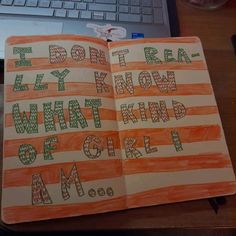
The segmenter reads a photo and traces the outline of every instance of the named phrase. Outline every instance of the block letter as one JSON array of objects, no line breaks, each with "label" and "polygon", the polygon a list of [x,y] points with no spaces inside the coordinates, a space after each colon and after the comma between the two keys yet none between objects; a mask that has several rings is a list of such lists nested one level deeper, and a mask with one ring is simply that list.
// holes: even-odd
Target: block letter
[{"label": "block letter", "polygon": [[150,137],[148,136],[144,136],[144,142],[145,150],[147,154],[155,152],[159,151],[157,149],[157,147],[151,147],[150,142]]},{"label": "block letter", "polygon": [[181,103],[173,100],[172,103],[173,108],[175,115],[176,119],[178,120],[184,117],[185,117],[186,113],[186,109],[184,105]]},{"label": "block letter", "polygon": [[19,104],[14,104],[12,108],[12,114],[16,131],[18,133],[24,133],[25,131],[29,134],[36,133],[38,133],[38,115],[37,104],[30,104],[30,110],[29,115],[27,118],[27,114],[24,110],[22,117],[21,115],[19,107]]},{"label": "block letter", "polygon": [[119,63],[120,67],[126,66],[125,55],[129,53],[129,50],[127,49],[123,49],[125,50],[121,50],[112,52],[112,56],[118,56]]},{"label": "block letter", "polygon": [[76,62],[83,61],[85,58],[85,51],[84,47],[83,47],[79,45],[74,45],[71,50],[71,57],[74,59],[72,60],[78,61]]},{"label": "block letter", "polygon": [[64,91],[65,89],[64,81],[65,77],[69,74],[70,71],[67,69],[65,69],[61,72],[59,72],[59,70],[52,71],[51,74],[58,78],[58,91]]},{"label": "block letter", "polygon": [[70,198],[70,195],[68,191],[68,187],[69,189],[72,183],[75,184],[76,190],[79,197],[81,197],[85,194],[79,176],[76,166],[76,164],[74,164],[71,170],[70,174],[68,178],[66,177],[64,172],[62,168],[61,171],[61,190],[63,199],[66,200]]},{"label": "block letter", "polygon": [[67,54],[66,49],[60,46],[54,45],[49,45],[49,61],[51,64],[55,64],[64,62],[66,60],[67,56]]},{"label": "block letter", "polygon": [[16,55],[14,54],[19,54],[20,56],[20,60],[16,60],[15,62],[15,66],[17,67],[28,66],[32,66],[31,61],[30,59],[26,59],[26,58],[25,54],[30,53],[32,53],[32,47],[13,47],[13,54]]},{"label": "block letter", "polygon": [[101,99],[85,99],[85,107],[91,107],[92,109],[93,116],[94,122],[96,128],[101,128],[101,123],[100,118],[99,111],[98,107],[102,106]]},{"label": "block letter", "polygon": [[127,158],[137,158],[141,156],[142,156],[141,152],[137,149],[133,147],[136,142],[136,139],[132,137],[128,137],[130,138],[125,138],[124,141],[124,143],[126,155]]},{"label": "block letter", "polygon": [[34,90],[43,90],[48,89],[48,84],[42,84],[42,80],[44,76],[44,74],[37,74],[36,78],[35,87],[34,85]]},{"label": "block letter", "polygon": [[124,94],[125,92],[125,88],[129,93],[129,94],[133,95],[134,93],[134,88],[132,78],[132,73],[130,72],[126,72],[125,75],[125,80],[124,80],[122,75],[116,75],[114,76],[115,82],[115,86],[116,92],[119,96],[119,94]]},{"label": "block letter", "polygon": [[174,91],[178,88],[176,88],[175,75],[174,71],[167,71],[167,77],[164,75],[161,77],[158,71],[153,71],[152,74],[154,80],[158,89],[163,93],[168,93],[170,89],[170,91]]},{"label": "block letter", "polygon": [[168,49],[166,49],[165,48],[164,53],[165,62],[176,62],[176,60],[177,59],[173,58],[173,54],[172,50]]},{"label": "block letter", "polygon": [[184,60],[187,64],[191,63],[191,61],[186,52],[183,48],[179,48],[178,51],[178,62],[184,62]]},{"label": "block letter", "polygon": [[82,112],[81,111],[80,106],[77,100],[72,100],[70,101],[69,102],[69,120],[70,128],[79,128],[78,123],[80,123],[81,128],[89,127],[88,126],[87,122]]},{"label": "block letter", "polygon": [[115,152],[113,140],[111,137],[108,137],[107,140],[107,144],[108,156],[115,156]]},{"label": "block letter", "polygon": [[153,124],[155,122],[159,122],[161,118],[163,122],[169,121],[169,117],[165,101],[160,101],[159,104],[156,102],[150,102],[148,103],[149,109],[151,116]]},{"label": "block letter", "polygon": [[174,145],[177,152],[182,151],[183,149],[182,145],[179,135],[180,134],[176,131],[171,131],[172,141]]},{"label": "block letter", "polygon": [[107,63],[105,55],[105,52],[103,50],[99,50],[95,48],[91,47],[89,47],[90,55],[90,62],[93,64],[98,64],[98,62],[103,65],[106,65]]},{"label": "block letter", "polygon": [[163,62],[155,55],[159,52],[158,51],[156,48],[152,47],[145,47],[144,50],[146,60],[147,64],[159,64]]},{"label": "block letter", "polygon": [[133,112],[133,108],[134,104],[128,104],[128,108],[126,104],[121,104],[121,112],[124,124],[130,123],[129,122],[130,119],[133,123],[139,122],[138,121],[136,117]]},{"label": "block letter", "polygon": [[56,146],[54,145],[58,140],[56,136],[51,137],[47,138],[44,142],[44,160],[53,160],[52,153],[50,152],[56,149]]},{"label": "block letter", "polygon": [[140,86],[141,86],[141,88],[145,89],[145,90],[151,87],[152,83],[151,77],[150,73],[146,71],[142,71],[139,75],[139,78],[138,78]]},{"label": "block letter", "polygon": [[102,72],[98,73],[100,72],[94,72],[96,85],[97,93],[109,92],[109,88],[108,86],[104,81],[107,75],[107,73]]},{"label": "block letter", "polygon": [[101,141],[98,137],[91,135],[89,137],[88,135],[84,141],[83,148],[83,150],[85,155],[90,159],[95,159],[99,158],[100,155],[103,150],[101,146]]},{"label": "block letter", "polygon": [[15,79],[14,88],[13,86],[13,91],[23,91],[28,90],[28,85],[22,85],[23,75],[24,74],[18,75],[20,74],[17,74]]},{"label": "block letter", "polygon": [[37,151],[36,150],[32,145],[28,144],[24,144],[20,145],[18,152],[18,155],[20,160],[24,165],[28,165],[33,163],[35,160],[37,155]]},{"label": "block letter", "polygon": [[42,179],[41,175],[37,173],[32,175],[32,205],[47,204],[51,204],[53,203],[49,194]]},{"label": "block letter", "polygon": [[44,124],[46,132],[52,131],[56,131],[54,116],[57,115],[61,130],[67,129],[67,125],[65,120],[63,106],[63,101],[55,101],[54,108],[54,110],[53,111],[51,107],[52,103],[51,102],[43,104],[44,118]]},{"label": "block letter", "polygon": [[143,102],[138,103],[139,105],[139,110],[142,122],[143,121],[147,121],[146,111],[145,107],[145,103]]}]

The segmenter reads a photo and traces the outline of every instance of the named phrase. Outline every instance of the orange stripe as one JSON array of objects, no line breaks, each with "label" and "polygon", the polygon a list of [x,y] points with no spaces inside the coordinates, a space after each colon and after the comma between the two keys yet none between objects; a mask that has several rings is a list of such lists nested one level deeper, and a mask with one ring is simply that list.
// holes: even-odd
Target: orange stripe
[{"label": "orange stripe", "polygon": [[[170,132],[174,130],[178,132],[182,143],[200,142],[207,141],[220,140],[221,136],[221,130],[219,125],[202,125],[200,126],[189,126],[185,127],[165,128],[153,128],[129,130],[126,130],[118,132],[106,131],[108,132],[101,131],[93,132],[89,131],[84,131],[69,133],[60,134],[56,135],[58,139],[55,152],[73,151],[82,149],[83,142],[87,136],[91,135],[98,136],[101,140],[101,146],[105,148],[107,147],[106,140],[110,136],[113,140],[115,150],[116,149],[120,148],[120,140],[122,140],[121,146],[124,148],[123,140],[126,138],[135,137],[136,139],[135,147],[143,147],[143,136],[148,135],[150,138],[153,146],[164,145],[169,145],[173,144]],[[25,144],[30,144],[36,149],[38,154],[43,152],[44,142],[48,136],[43,137],[11,140],[4,140],[4,158],[15,156],[18,156],[18,150],[20,145]]]},{"label": "orange stripe", "polygon": [[217,106],[201,106],[203,107],[199,106],[201,107],[190,107],[186,108],[187,110],[186,115],[202,115],[217,114],[219,113],[218,108]]},{"label": "orange stripe", "polygon": [[18,156],[18,150],[20,146],[21,145],[26,144],[30,144],[36,149],[38,154],[43,153],[44,142],[47,138],[52,136],[56,136],[58,140],[59,141],[55,144],[56,148],[55,152],[78,151],[82,149],[83,147],[83,143],[87,136],[94,135],[92,136],[97,136],[100,138],[102,147],[105,148],[107,147],[107,138],[110,137],[113,139],[114,148],[119,150],[120,146],[119,137],[118,132],[114,131],[77,131],[79,132],[75,132],[60,134],[50,135],[43,137],[36,137],[38,138],[33,137],[24,139],[6,140],[4,142],[4,157]]},{"label": "orange stripe", "polygon": [[176,62],[177,63],[171,62],[159,64],[146,64],[146,62],[128,62],[127,61],[126,66],[120,67],[120,65],[118,64],[112,64],[111,66],[111,70],[113,73],[118,72],[126,71],[141,70],[207,70],[207,67],[204,61],[193,61],[189,64]]},{"label": "orange stripe", "polygon": [[[186,108],[186,115],[190,116],[193,115],[201,115],[218,114],[218,110],[216,106],[206,106],[202,107],[190,107]],[[121,114],[120,110],[117,113],[115,111],[103,108],[100,108],[99,111],[100,119],[103,120],[107,120],[116,121],[116,113],[118,122],[123,120]],[[14,120],[13,122],[12,114],[8,113],[9,114],[5,114],[5,127],[10,127],[14,126]],[[93,117],[91,109],[87,108],[82,108],[81,111],[84,115],[87,121],[93,119]],[[44,122],[43,112],[38,112],[38,124],[43,124]],[[68,109],[64,109],[64,113],[66,122],[70,121],[69,120],[69,116]],[[137,119],[141,119],[140,113],[139,110],[133,110],[133,114],[135,115]],[[168,113],[170,117],[174,117],[175,116],[173,110],[174,109],[168,109]],[[151,119],[150,113],[146,114],[147,119]],[[26,113],[29,118],[29,112],[26,112]]]},{"label": "orange stripe", "polygon": [[[145,158],[125,160],[123,162],[123,170],[120,160],[98,160],[77,162],[77,169],[82,182],[100,179],[105,179],[118,177],[123,175],[130,175],[140,173],[163,172],[181,171],[199,169],[222,168],[232,167],[228,155],[216,153],[211,154],[174,157],[158,158]],[[55,184],[60,182],[60,169],[62,168],[68,177],[73,164],[73,162],[71,163],[61,163],[48,165],[44,166],[23,168],[6,170],[4,172],[4,180],[3,184],[4,188],[10,187],[31,186],[31,176],[35,173],[41,173],[43,179],[45,184]]]},{"label": "orange stripe", "polygon": [[[102,108],[99,108],[99,115],[101,120],[105,120],[116,121],[116,112],[113,110],[106,109]],[[11,113],[7,113],[9,114],[5,114],[5,127],[10,127],[14,126],[14,123],[13,118]],[[89,108],[81,108],[81,111],[84,115],[86,120],[92,120],[93,118],[92,110]],[[44,122],[44,113],[42,112],[38,112],[38,124],[43,124]],[[68,109],[64,109],[64,114],[66,122],[69,122],[69,113]],[[30,113],[26,111],[27,117],[29,117]],[[54,122],[58,122],[57,118]],[[21,114],[22,116],[22,113]]]},{"label": "orange stripe", "polygon": [[85,59],[81,62],[77,62],[71,58],[67,58],[64,62],[56,64],[50,64],[48,58],[30,58],[32,65],[31,67],[24,66],[20,67],[15,67],[15,61],[19,60],[17,59],[8,59],[6,65],[6,71],[8,72],[12,72],[16,71],[17,72],[24,71],[41,70],[63,68],[85,68],[101,70],[110,72],[110,66],[108,62],[107,65],[95,64],[90,63],[90,59]]},{"label": "orange stripe", "polygon": [[[30,167],[14,169],[6,170],[4,172],[4,176],[3,187],[5,188],[10,187],[31,186],[32,180],[32,175],[36,173],[40,173],[45,184],[55,184],[60,183],[61,179],[60,174],[60,170],[63,169],[66,176],[69,176],[71,170],[74,163],[73,162],[69,163],[61,163],[42,166],[34,167]],[[83,182],[87,181],[91,181],[101,179],[106,179],[118,177],[122,176],[122,167],[120,159],[113,159],[111,160],[97,160],[81,161],[76,163],[77,168],[80,179]]]},{"label": "orange stripe", "polygon": [[[123,140],[126,138],[132,137],[136,139],[136,143],[135,143],[134,147],[142,147],[144,146],[143,142],[143,136],[149,136],[152,144],[152,146],[165,145],[169,145],[173,144],[173,142],[171,136],[171,131],[175,130],[176,131],[178,132],[182,143],[186,143],[199,142],[207,141],[220,140],[221,136],[221,130],[219,125],[203,125],[199,126],[189,126],[185,127],[165,128],[155,128],[151,129],[151,128],[144,129],[128,130],[121,131],[119,132],[120,136],[120,139]],[[124,147],[124,143],[122,141],[122,147]]]},{"label": "orange stripe", "polygon": [[127,46],[140,44],[149,43],[196,43],[200,42],[199,38],[195,37],[179,37],[177,38],[158,38],[152,39],[154,38],[140,39],[133,40],[120,41],[109,43],[108,44],[109,49],[114,49],[112,48]]},{"label": "orange stripe", "polygon": [[[202,106],[197,107],[186,107],[186,116],[199,115],[203,115],[218,114],[218,110],[217,106]],[[133,112],[132,112],[137,119],[141,119],[140,111],[138,109],[134,109]],[[167,109],[167,111],[169,115],[169,117],[175,117],[175,115],[173,109]],[[122,116],[121,111],[117,111],[117,119],[118,121],[122,121],[123,120]],[[146,117],[147,119],[151,119],[151,115],[147,107],[146,109]]]},{"label": "orange stripe", "polygon": [[235,182],[221,182],[217,183],[209,183],[189,185],[175,186],[168,187],[151,190],[140,193],[129,195],[127,197],[123,196],[108,200],[90,203],[71,204],[55,205],[31,206],[19,206],[3,208],[3,221],[6,223],[14,223],[40,220],[65,217],[99,213],[110,211],[115,211],[128,208],[132,208],[142,206],[146,206],[190,200],[215,196],[229,195],[235,193],[236,189],[236,185]]},{"label": "orange stripe", "polygon": [[93,37],[84,36],[80,35],[72,35],[60,34],[58,35],[47,35],[39,36],[41,35],[35,36],[14,36],[7,39],[7,43],[8,45],[25,44],[42,42],[55,41],[61,41],[59,40],[66,41],[80,41],[89,43],[93,43],[101,45],[107,47],[107,42],[106,42],[103,40]]},{"label": "orange stripe", "polygon": [[139,86],[134,86],[134,93],[132,96],[126,89],[123,94],[116,94],[115,97],[116,99],[123,98],[131,97],[136,97],[143,96],[141,97],[158,96],[167,96],[169,97],[171,92],[171,96],[179,96],[198,95],[210,95],[214,93],[210,84],[179,84],[178,86],[177,84],[177,89],[176,91],[172,91],[168,93],[166,93],[160,92],[160,91],[156,85],[151,86],[150,88],[145,90]]},{"label": "orange stripe", "polygon": [[215,196],[218,196],[234,194],[236,191],[236,182],[221,182],[217,183],[211,183],[197,184],[185,185],[166,187],[161,188],[147,191],[130,195],[128,195],[127,200],[127,204],[129,208],[132,208],[142,206],[147,206],[161,204],[190,200],[196,199],[207,198]]},{"label": "orange stripe", "polygon": [[63,91],[58,91],[58,84],[56,83],[48,83],[48,89],[43,91],[41,90],[34,90],[34,85],[32,84],[28,84],[29,90],[25,91],[18,91],[14,92],[13,89],[13,85],[7,85],[5,86],[6,96],[6,102],[9,102],[21,100],[29,100],[42,98],[49,97],[73,96],[89,96],[96,97],[113,98],[113,90],[112,86],[108,85],[109,89],[109,92],[103,93],[97,93],[96,86],[96,84],[92,83],[85,83],[68,82],[66,83],[65,84],[65,90]]},{"label": "orange stripe", "polygon": [[229,156],[227,154],[215,153],[210,154],[194,155],[183,156],[163,157],[158,157],[150,158],[150,157],[135,159],[129,159],[123,160],[123,175],[130,175],[140,173],[163,172],[181,171],[188,170],[199,169],[222,168],[232,167]]},{"label": "orange stripe", "polygon": [[54,205],[32,206],[19,206],[3,208],[3,222],[10,224],[21,222],[35,221],[44,219],[48,219],[61,218],[89,214],[93,214],[111,211],[115,211],[119,210],[126,209],[126,196],[117,197],[112,199],[95,202],[85,203],[70,204]]}]

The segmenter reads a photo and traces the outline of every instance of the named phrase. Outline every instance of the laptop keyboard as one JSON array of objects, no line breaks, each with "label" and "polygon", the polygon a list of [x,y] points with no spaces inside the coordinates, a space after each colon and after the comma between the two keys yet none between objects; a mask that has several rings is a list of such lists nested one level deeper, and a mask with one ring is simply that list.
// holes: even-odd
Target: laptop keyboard
[{"label": "laptop keyboard", "polygon": [[45,16],[63,18],[77,19],[96,20],[94,21],[104,20],[116,22],[131,22],[135,23],[156,24],[164,24],[163,15],[163,9],[162,0],[0,0],[0,14],[13,14],[20,15],[41,16]]}]

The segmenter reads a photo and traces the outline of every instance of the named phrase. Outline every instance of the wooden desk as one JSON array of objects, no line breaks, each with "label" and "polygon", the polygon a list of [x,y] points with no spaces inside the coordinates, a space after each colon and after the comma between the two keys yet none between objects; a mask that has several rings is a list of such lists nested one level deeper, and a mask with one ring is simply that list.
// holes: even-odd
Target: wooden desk
[{"label": "wooden desk", "polygon": [[[173,204],[142,208],[96,215],[70,218],[15,225],[6,227],[12,230],[23,231],[44,231],[87,230],[149,230],[145,233],[152,235],[157,232],[175,233],[171,235],[183,235],[182,233],[187,232],[191,235],[205,235],[214,229],[218,232],[224,231],[233,236],[233,228],[236,228],[236,196],[231,196],[227,198],[227,204],[220,207],[219,213],[216,215],[210,206],[207,200],[199,200]],[[234,54],[230,39],[231,35],[236,33],[236,1],[231,1],[222,8],[216,11],[203,11],[188,7],[177,0],[181,35],[186,36],[195,35],[201,38],[205,52],[211,77],[225,132],[227,142],[235,170],[236,170],[236,57]]]}]

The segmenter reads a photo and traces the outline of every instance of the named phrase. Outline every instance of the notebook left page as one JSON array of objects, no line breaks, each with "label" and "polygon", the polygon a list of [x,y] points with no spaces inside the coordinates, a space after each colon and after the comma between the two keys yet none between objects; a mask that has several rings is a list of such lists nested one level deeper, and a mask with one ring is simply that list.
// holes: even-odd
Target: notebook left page
[{"label": "notebook left page", "polygon": [[97,213],[125,208],[125,191],[120,156],[116,117],[107,45],[104,41],[94,38],[70,35],[55,35],[52,36],[11,37],[7,40],[5,62],[4,132],[3,182],[2,201],[2,218],[5,223],[14,223]]}]

